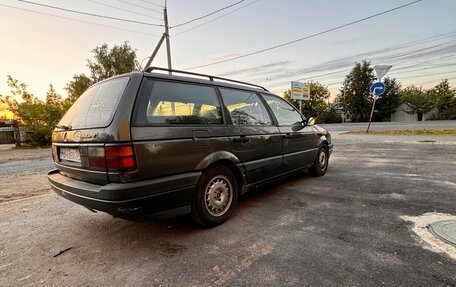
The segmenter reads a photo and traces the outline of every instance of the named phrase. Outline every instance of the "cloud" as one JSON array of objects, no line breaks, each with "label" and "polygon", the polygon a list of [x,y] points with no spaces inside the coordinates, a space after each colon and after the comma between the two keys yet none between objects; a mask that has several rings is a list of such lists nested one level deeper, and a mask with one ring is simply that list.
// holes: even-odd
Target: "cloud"
[{"label": "cloud", "polygon": [[276,73],[277,71],[277,67],[279,67],[283,68],[289,64],[293,62],[288,60],[286,61],[282,61],[270,63],[263,65],[252,67],[242,69],[232,70],[219,75],[219,76],[224,77],[235,75],[246,74],[264,75],[267,75],[271,73]]}]

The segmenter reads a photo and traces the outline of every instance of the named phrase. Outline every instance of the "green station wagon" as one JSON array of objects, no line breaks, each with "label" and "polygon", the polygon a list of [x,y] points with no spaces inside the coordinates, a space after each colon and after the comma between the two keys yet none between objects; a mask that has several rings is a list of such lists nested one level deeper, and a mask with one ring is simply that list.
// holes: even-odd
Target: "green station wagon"
[{"label": "green station wagon", "polygon": [[107,79],[92,86],[78,99],[62,119],[53,133],[52,153],[56,168],[47,174],[51,185],[56,193],[91,210],[105,211],[115,216],[161,212],[189,213],[196,222],[206,226],[215,226],[227,220],[233,212],[239,196],[254,187],[304,169],[309,169],[312,174],[318,176],[324,175],[328,167],[328,161],[333,147],[329,132],[315,125],[314,118],[307,119],[288,102],[257,85],[210,76],[173,70],[173,75],[163,73],[166,69],[150,67],[144,73],[130,73]]}]

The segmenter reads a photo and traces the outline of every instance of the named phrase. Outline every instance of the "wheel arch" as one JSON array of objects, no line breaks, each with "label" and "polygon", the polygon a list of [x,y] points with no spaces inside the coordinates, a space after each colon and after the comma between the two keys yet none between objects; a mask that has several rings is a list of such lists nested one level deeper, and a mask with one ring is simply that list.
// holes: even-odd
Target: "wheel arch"
[{"label": "wheel arch", "polygon": [[317,147],[319,147],[323,144],[326,145],[327,149],[329,145],[329,141],[328,138],[324,135],[322,135],[319,139],[318,144],[317,142]]},{"label": "wheel arch", "polygon": [[213,166],[218,164],[226,166],[232,171],[235,176],[236,180],[238,184],[238,191],[243,194],[244,188],[243,188],[246,184],[246,174],[245,169],[243,165],[237,157],[233,154],[229,152],[225,151],[220,151],[211,154],[207,156],[197,165],[196,170],[207,170]]}]

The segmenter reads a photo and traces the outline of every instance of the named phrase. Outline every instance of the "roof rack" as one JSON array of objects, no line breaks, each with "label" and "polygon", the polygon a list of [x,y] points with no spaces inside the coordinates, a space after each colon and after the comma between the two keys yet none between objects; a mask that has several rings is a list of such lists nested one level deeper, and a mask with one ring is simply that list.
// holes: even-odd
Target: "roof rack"
[{"label": "roof rack", "polygon": [[214,81],[216,80],[235,83],[254,87],[259,88],[265,91],[269,92],[265,87],[258,85],[240,81],[224,78],[210,75],[202,74],[191,72],[183,71],[179,70],[169,69],[157,67],[149,67],[144,70],[144,72],[150,73],[155,70],[162,71],[170,72],[170,74],[172,73],[176,73],[190,75],[202,77],[207,77],[210,81]]}]

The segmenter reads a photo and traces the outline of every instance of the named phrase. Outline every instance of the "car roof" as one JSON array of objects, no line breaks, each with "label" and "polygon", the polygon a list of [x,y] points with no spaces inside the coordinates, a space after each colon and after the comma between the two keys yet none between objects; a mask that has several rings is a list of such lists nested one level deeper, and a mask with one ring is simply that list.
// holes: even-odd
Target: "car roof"
[{"label": "car roof", "polygon": [[[195,83],[199,83],[218,86],[232,88],[254,91],[259,92],[270,92],[265,88],[256,84],[230,79],[220,77],[211,75],[197,73],[185,71],[155,67],[149,67],[143,71],[144,76],[166,79],[183,81]],[[161,71],[157,72],[154,71]]]}]

